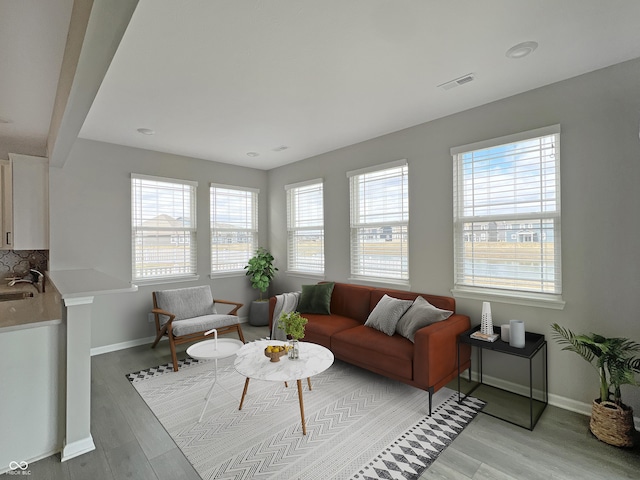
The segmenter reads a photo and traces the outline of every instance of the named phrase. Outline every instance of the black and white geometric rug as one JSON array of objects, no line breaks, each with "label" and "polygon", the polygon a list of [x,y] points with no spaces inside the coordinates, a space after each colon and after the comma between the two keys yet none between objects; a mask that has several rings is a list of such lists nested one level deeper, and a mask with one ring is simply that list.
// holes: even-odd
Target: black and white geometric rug
[{"label": "black and white geometric rug", "polygon": [[445,388],[434,394],[433,416],[428,417],[428,393],[336,360],[328,370],[312,378],[312,390],[303,382],[307,436],[302,435],[296,385],[252,380],[241,412],[237,409],[245,380],[233,369],[233,358],[218,361],[218,379],[234,396],[217,387],[202,422],[198,423],[205,396],[213,380],[213,363],[187,360],[176,373],[168,365],[126,375],[133,385],[198,472],[203,479],[252,479],[256,478],[301,479],[417,479],[477,414],[485,403],[469,396],[461,405],[457,401],[457,393]]}]

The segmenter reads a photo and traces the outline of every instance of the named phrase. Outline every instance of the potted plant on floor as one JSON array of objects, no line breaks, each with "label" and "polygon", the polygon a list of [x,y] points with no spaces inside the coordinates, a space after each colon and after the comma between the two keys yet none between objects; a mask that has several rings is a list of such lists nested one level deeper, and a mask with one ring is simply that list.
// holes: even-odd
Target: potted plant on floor
[{"label": "potted plant on floor", "polygon": [[250,281],[253,288],[259,290],[260,293],[259,300],[252,302],[249,319],[249,323],[254,326],[263,326],[268,324],[268,299],[263,299],[263,294],[266,293],[275,274],[278,269],[273,265],[274,258],[269,251],[260,246],[256,251],[255,255],[250,259],[245,267],[246,271],[246,276],[250,277]]},{"label": "potted plant on floor", "polygon": [[305,326],[309,320],[301,316],[299,312],[294,311],[287,313],[282,313],[278,320],[278,328],[284,330],[287,335],[291,340],[290,342],[288,355],[290,359],[295,359],[299,357],[299,340],[305,336]]},{"label": "potted plant on floor", "polygon": [[632,408],[622,403],[620,385],[637,385],[635,374],[640,372],[640,358],[635,356],[640,350],[640,344],[625,338],[607,338],[597,334],[577,335],[557,324],[553,324],[554,336],[560,345],[565,345],[563,350],[575,352],[592,365],[598,373],[600,381],[600,396],[593,401],[590,429],[597,438],[611,445],[629,447],[633,446],[635,433]]}]

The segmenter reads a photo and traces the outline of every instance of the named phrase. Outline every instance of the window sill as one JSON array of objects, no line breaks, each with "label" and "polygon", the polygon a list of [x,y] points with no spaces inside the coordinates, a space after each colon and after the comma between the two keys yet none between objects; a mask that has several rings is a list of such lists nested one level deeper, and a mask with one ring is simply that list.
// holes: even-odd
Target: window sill
[{"label": "window sill", "polygon": [[378,288],[392,288],[398,290],[402,290],[411,291],[411,284],[407,281],[383,279],[376,279],[360,277],[351,277],[347,279],[349,283],[354,284],[370,286]]},{"label": "window sill", "polygon": [[193,275],[195,276],[183,277],[166,278],[148,279],[135,279],[131,281],[139,286],[143,286],[175,283],[187,282],[196,281],[200,279],[199,275]]},{"label": "window sill", "polygon": [[541,294],[518,292],[510,292],[499,290],[465,287],[456,287],[451,290],[452,295],[457,298],[462,298],[485,301],[493,301],[503,303],[537,307],[560,310],[564,309],[565,303],[561,295],[549,294]]},{"label": "window sill", "polygon": [[289,276],[299,277],[310,278],[318,280],[323,280],[326,278],[325,277],[324,273],[315,273],[299,271],[286,271],[285,273]]},{"label": "window sill", "polygon": [[246,272],[247,271],[244,270],[240,271],[230,271],[216,272],[212,272],[209,274],[209,278],[213,279],[217,278],[234,277],[242,277],[246,276]]}]

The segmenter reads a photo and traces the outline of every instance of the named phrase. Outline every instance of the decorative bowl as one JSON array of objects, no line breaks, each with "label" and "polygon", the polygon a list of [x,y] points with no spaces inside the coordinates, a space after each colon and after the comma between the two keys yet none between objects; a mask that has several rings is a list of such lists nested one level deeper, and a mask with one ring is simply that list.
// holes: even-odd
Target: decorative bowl
[{"label": "decorative bowl", "polygon": [[279,345],[277,346],[282,348],[282,350],[275,352],[268,352],[266,348],[265,347],[264,353],[270,360],[272,362],[276,362],[280,361],[280,357],[287,354],[287,350],[285,346],[281,346]]}]

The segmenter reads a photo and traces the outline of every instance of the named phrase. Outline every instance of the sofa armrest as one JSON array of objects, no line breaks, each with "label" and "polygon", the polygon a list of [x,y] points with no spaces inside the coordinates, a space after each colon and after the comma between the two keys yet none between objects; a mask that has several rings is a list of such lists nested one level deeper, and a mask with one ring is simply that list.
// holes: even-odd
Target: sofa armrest
[{"label": "sofa armrest", "polygon": [[[415,336],[414,349],[414,381],[425,387],[430,387],[436,385],[457,370],[457,339],[458,335],[470,329],[470,320],[468,316],[459,314],[454,314],[446,320],[432,324],[417,331]],[[461,355],[461,364],[466,363],[470,357],[470,352],[467,348]]]},{"label": "sofa armrest", "polygon": [[269,298],[269,332],[271,332],[273,328],[273,317],[276,304],[276,298],[277,297],[273,296]]}]

